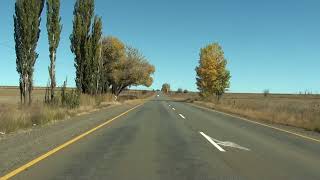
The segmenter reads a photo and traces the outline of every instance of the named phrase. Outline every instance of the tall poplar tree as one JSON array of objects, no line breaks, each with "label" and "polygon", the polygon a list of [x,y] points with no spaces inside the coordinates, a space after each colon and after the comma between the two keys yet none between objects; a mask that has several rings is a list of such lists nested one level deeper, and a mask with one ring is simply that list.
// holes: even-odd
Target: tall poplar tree
[{"label": "tall poplar tree", "polygon": [[60,36],[62,28],[61,22],[60,11],[60,0],[48,0],[46,1],[47,9],[47,29],[49,45],[49,49],[50,55],[49,53],[50,61],[50,65],[48,69],[50,78],[50,100],[52,101],[54,97],[55,93],[54,91],[56,86],[55,70],[56,58],[56,54],[57,50],[60,40]]},{"label": "tall poplar tree", "polygon": [[33,78],[34,66],[38,55],[36,52],[37,43],[39,38],[40,33],[40,29],[41,15],[43,8],[44,4],[44,0],[16,0],[15,7],[15,13],[13,17],[14,21],[14,33],[16,56],[16,61],[17,71],[20,76],[19,80],[21,100],[22,104],[26,104],[28,94],[28,101],[30,105],[32,101],[31,97],[33,86]]},{"label": "tall poplar tree", "polygon": [[97,15],[94,19],[93,28],[92,26],[91,44],[92,56],[91,83],[90,81],[91,87],[91,94],[97,94],[100,90],[101,88],[99,87],[101,79],[101,75],[100,73],[102,66],[102,44],[101,46],[102,40],[102,21],[101,17],[97,17]]},{"label": "tall poplar tree", "polygon": [[78,90],[83,93],[88,93],[88,87],[86,83],[87,75],[88,57],[91,53],[90,33],[91,27],[91,22],[93,17],[94,11],[94,0],[77,0],[75,4],[73,13],[74,17],[73,22],[73,31],[70,36],[71,44],[71,50],[75,55],[75,63],[74,63],[76,70],[76,85]]}]

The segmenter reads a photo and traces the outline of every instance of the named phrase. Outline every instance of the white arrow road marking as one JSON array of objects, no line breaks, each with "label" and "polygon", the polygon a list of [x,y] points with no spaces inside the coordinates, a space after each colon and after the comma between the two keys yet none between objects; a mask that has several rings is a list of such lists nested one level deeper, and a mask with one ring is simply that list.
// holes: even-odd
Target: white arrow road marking
[{"label": "white arrow road marking", "polygon": [[230,147],[244,150],[249,151],[251,150],[247,148],[239,145],[235,143],[227,141],[224,142],[222,141],[217,140],[212,138],[213,140],[217,142],[217,144],[218,144],[225,147]]},{"label": "white arrow road marking", "polygon": [[182,114],[179,114],[179,115],[181,118],[186,119]]},{"label": "white arrow road marking", "polygon": [[224,152],[226,151],[222,148],[216,143],[210,138],[212,137],[207,136],[205,133],[201,132],[199,133],[205,138],[213,145],[214,145],[219,151]]},{"label": "white arrow road marking", "polygon": [[236,148],[239,149],[247,151],[249,151],[251,150],[247,148],[239,145],[235,143],[227,141],[223,142],[224,141],[220,141],[211,137],[207,135],[202,132],[199,133],[204,136],[209,142],[215,146],[221,151],[218,147],[219,147],[224,151],[222,152],[226,151],[222,149],[219,145],[226,147]]}]

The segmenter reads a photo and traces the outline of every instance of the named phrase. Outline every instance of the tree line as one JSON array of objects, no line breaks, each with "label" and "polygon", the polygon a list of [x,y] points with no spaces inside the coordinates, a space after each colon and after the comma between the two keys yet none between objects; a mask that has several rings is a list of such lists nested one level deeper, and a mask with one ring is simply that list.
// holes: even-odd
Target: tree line
[{"label": "tree line", "polygon": [[[104,37],[102,31],[102,18],[94,14],[94,8],[95,4],[94,0],[76,0],[73,12],[73,30],[70,36],[71,45],[70,49],[74,56],[74,64],[76,71],[76,76],[75,80],[78,93],[94,95],[110,92],[118,96],[123,90],[131,86],[135,86],[139,85],[150,86],[153,81],[152,75],[155,71],[155,67],[148,62],[148,61],[138,49],[126,45],[115,37]],[[40,29],[41,15],[45,4],[46,6],[47,23],[46,25],[48,37],[50,66],[48,68],[49,78],[50,100],[55,99],[56,79],[55,73],[56,71],[56,58],[57,50],[59,45],[62,28],[60,12],[60,0],[16,0],[15,4],[14,23],[14,35],[16,55],[16,68],[19,75],[19,83],[21,102],[22,104],[31,103],[32,101],[33,78],[34,66],[38,56],[36,49],[41,31]]]}]

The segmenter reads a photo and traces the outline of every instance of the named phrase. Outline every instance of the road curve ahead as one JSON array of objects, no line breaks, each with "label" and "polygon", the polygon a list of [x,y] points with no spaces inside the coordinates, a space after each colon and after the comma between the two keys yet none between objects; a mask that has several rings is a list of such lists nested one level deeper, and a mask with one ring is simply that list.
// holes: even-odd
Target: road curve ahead
[{"label": "road curve ahead", "polygon": [[137,180],[166,180],[229,179],[277,179],[281,180],[288,179],[320,179],[320,143],[286,133],[270,128],[251,123],[221,114],[199,108],[180,102],[175,102],[161,95],[149,101],[89,135],[83,138],[14,176],[13,179],[107,179],[120,180],[124,179]]}]

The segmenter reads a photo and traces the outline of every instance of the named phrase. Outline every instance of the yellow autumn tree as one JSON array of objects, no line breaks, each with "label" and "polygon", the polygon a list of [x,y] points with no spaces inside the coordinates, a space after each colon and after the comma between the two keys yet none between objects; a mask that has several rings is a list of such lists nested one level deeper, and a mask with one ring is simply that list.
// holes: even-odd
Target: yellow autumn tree
[{"label": "yellow autumn tree", "polygon": [[226,69],[227,61],[224,56],[224,53],[221,47],[218,43],[214,43],[208,45],[200,50],[200,55],[199,66],[196,67],[197,79],[196,77],[197,82],[196,83],[201,96],[204,97],[215,95],[217,98],[219,100],[230,84],[229,79],[230,81],[230,72]]}]

